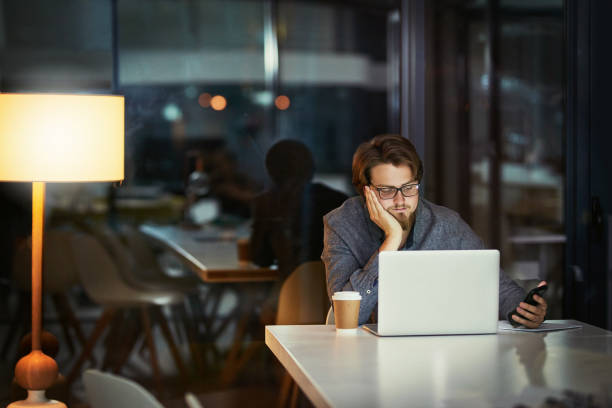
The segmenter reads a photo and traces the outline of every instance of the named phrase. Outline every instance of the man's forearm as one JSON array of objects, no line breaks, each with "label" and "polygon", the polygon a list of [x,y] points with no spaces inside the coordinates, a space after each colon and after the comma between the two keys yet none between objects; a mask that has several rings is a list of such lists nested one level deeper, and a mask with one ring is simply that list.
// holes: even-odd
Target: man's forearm
[{"label": "man's forearm", "polygon": [[379,249],[379,252],[388,251],[396,251],[400,248],[402,240],[402,237],[401,233],[399,234],[391,234],[387,236],[381,245]]},{"label": "man's forearm", "polygon": [[378,250],[373,251],[373,253],[365,264],[358,260],[353,251],[346,243],[333,229],[326,225],[324,239],[324,247],[321,259],[322,259],[326,267],[328,291],[330,299],[334,292],[346,290],[357,291],[361,294],[362,298],[360,307],[359,320],[360,324],[365,323],[376,305],[377,301],[378,257]]},{"label": "man's forearm", "polygon": [[[323,258],[329,275],[328,280],[328,291],[330,296],[337,291],[356,291],[360,293],[362,297],[360,305],[359,320],[359,324],[365,323],[368,319],[377,303],[377,298],[378,258],[378,254],[374,254],[368,263],[362,268],[357,269],[357,265],[347,262],[345,263],[334,257],[330,259]],[[350,271],[348,274],[344,271]]]}]

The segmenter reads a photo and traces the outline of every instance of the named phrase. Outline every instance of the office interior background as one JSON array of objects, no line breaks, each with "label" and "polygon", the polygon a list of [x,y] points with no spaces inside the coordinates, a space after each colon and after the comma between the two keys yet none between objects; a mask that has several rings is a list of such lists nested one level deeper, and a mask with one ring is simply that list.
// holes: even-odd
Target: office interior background
[{"label": "office interior background", "polygon": [[[425,162],[423,197],[458,211],[490,248],[500,248],[503,269],[526,288],[547,279],[550,318],[573,318],[612,330],[612,198],[609,180],[612,169],[607,153],[612,151],[608,99],[612,91],[612,63],[606,40],[612,37],[612,4],[603,0],[317,0],[180,0],[0,1],[0,92],[116,93],[126,96],[125,181],[121,184],[57,184],[47,186],[46,228],[76,228],[91,223],[137,227],[145,223],[179,223],[185,219],[187,193],[195,191],[211,205],[216,225],[231,226],[249,222],[251,199],[272,185],[265,168],[265,153],[280,139],[299,139],[312,150],[316,167],[315,180],[354,196],[350,180],[352,153],[360,143],[378,134],[399,133],[413,141]],[[2,384],[9,384],[16,355],[16,342],[4,342],[17,311],[19,289],[14,282],[14,256],[19,245],[30,233],[31,184],[0,183],[0,311],[0,331],[3,343]],[[100,311],[77,284],[68,290],[69,300],[87,335]],[[51,300],[46,298],[44,327],[57,327],[58,315]],[[60,371],[67,371],[78,352],[60,354]],[[190,185],[190,175],[200,170],[207,176],[205,185]],[[168,269],[180,269],[180,265],[162,254],[160,262]],[[9,401],[9,387],[2,387],[0,399]],[[237,384],[258,383],[246,374]],[[215,371],[201,374],[210,381]]]}]

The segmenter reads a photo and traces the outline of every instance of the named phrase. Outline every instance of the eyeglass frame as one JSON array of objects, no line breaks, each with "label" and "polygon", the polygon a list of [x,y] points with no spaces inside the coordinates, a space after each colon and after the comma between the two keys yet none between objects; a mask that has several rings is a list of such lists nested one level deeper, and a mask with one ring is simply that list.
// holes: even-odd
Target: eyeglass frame
[{"label": "eyeglass frame", "polygon": [[[411,197],[418,195],[420,188],[420,182],[409,182],[399,187],[389,186],[379,187],[373,184],[370,185],[377,191],[379,197],[383,200],[388,200],[393,199],[397,196],[398,190],[402,195],[405,199]],[[380,191],[384,189],[394,189],[394,193],[391,197],[383,198]],[[415,193],[410,195],[406,195],[402,190],[406,187],[415,187]]]}]

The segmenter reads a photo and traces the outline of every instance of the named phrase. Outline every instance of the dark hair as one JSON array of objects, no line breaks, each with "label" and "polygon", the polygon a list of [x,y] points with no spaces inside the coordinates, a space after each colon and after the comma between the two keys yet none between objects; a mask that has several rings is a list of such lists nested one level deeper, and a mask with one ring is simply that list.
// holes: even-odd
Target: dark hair
[{"label": "dark hair", "polygon": [[363,196],[363,190],[366,185],[371,183],[370,172],[373,167],[380,164],[391,164],[395,166],[407,165],[416,176],[416,180],[420,182],[423,174],[423,165],[413,144],[407,139],[395,134],[386,134],[377,136],[370,140],[361,144],[357,149],[353,157],[352,168],[352,183],[358,193]]},{"label": "dark hair", "polygon": [[312,179],[314,172],[314,162],[312,154],[308,147],[300,141],[286,139],[278,142],[269,149],[266,156],[266,167],[269,174],[273,181],[279,186],[299,185],[304,184]]}]

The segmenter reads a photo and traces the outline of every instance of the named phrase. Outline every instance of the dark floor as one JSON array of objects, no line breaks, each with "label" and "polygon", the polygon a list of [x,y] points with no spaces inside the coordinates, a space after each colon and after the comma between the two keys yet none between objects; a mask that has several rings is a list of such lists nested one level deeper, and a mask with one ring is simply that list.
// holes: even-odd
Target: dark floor
[{"label": "dark floor", "polygon": [[[230,323],[213,342],[203,339],[198,340],[200,349],[207,349],[205,367],[197,368],[192,356],[189,342],[172,312],[165,310],[165,314],[169,319],[169,325],[177,342],[179,352],[188,372],[187,379],[181,378],[159,328],[154,328],[153,332],[162,378],[161,390],[156,385],[151,367],[149,350],[144,346],[144,339],[138,340],[118,374],[136,381],[150,391],[167,407],[186,407],[184,392],[192,392],[207,407],[219,406],[226,407],[267,407],[276,405],[279,392],[279,386],[284,370],[263,342],[263,326],[254,319],[246,329],[248,340],[242,344],[242,350],[250,347],[255,350],[234,379],[223,384],[221,376],[236,327],[235,322]],[[46,298],[44,302],[45,317],[43,327],[54,334],[60,342],[60,351],[55,358],[62,374],[67,375],[82,349],[72,335],[76,350],[71,354],[59,319],[50,300]],[[125,324],[122,331],[107,330],[94,349],[95,365],[88,360],[78,372],[91,367],[100,369],[104,362],[112,362],[122,343],[127,343]],[[13,400],[14,392],[10,386],[17,354],[17,340],[12,340],[5,356],[0,357],[0,383],[6,385],[0,388],[0,405],[4,406]],[[86,337],[90,334],[102,310],[87,300],[78,291],[70,295],[70,302],[76,313]],[[0,306],[4,311],[0,316],[0,341],[4,342],[8,335],[10,324],[16,313],[17,294],[11,290],[2,295]],[[69,389],[68,396],[61,399],[71,407],[88,407],[87,400],[82,382],[79,375]],[[229,295],[217,312],[221,315],[231,309],[233,301]],[[23,327],[15,331],[15,339],[22,333]],[[127,327],[134,323],[127,317]],[[141,333],[142,329],[136,328],[136,332]]]}]

